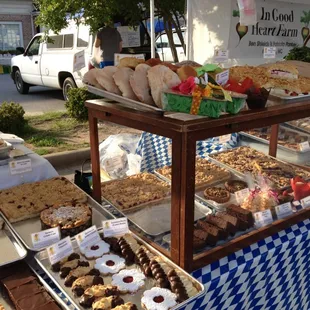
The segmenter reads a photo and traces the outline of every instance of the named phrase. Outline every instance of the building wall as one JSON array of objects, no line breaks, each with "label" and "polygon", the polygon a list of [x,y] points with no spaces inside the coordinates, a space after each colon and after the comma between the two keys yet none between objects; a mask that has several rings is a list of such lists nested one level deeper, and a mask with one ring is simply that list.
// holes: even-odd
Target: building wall
[{"label": "building wall", "polygon": [[10,15],[0,14],[0,23],[3,22],[21,22],[22,24],[23,42],[23,46],[26,47],[30,41],[33,36],[32,16],[30,15]]}]

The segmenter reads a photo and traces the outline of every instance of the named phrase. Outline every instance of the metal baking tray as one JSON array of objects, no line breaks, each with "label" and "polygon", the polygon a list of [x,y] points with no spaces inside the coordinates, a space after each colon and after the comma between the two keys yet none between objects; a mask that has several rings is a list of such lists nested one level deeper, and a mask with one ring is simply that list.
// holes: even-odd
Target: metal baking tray
[{"label": "metal baking tray", "polygon": [[0,247],[1,251],[0,254],[0,267],[19,261],[23,259],[27,256],[27,252],[23,245],[21,243],[8,226],[5,224],[3,229],[0,229]]},{"label": "metal baking tray", "polygon": [[31,259],[27,260],[27,263],[29,267],[30,267],[32,271],[38,279],[39,281],[45,289],[51,296],[61,308],[61,309],[66,310],[73,310],[75,309],[72,304],[68,305],[52,288],[43,278],[41,275],[42,274],[45,272],[42,269],[36,262],[32,257]]},{"label": "metal baking tray", "polygon": [[274,101],[278,101],[280,103],[284,104],[293,103],[297,103],[305,101],[310,99],[310,93],[309,95],[305,95],[301,94],[297,96],[283,96],[271,93],[269,96],[268,100]]},{"label": "metal baking tray", "polygon": [[2,305],[3,306],[5,310],[13,310],[17,309],[15,307],[7,295],[7,293],[6,293],[4,288],[0,286],[0,305]]},{"label": "metal baking tray", "polygon": [[[166,198],[159,201],[151,202],[146,206],[138,208],[126,210],[120,210],[108,200],[103,197],[103,200],[118,210],[119,214],[120,213],[145,233],[151,236],[155,237],[160,235],[171,231],[171,198]],[[202,218],[211,213],[213,213],[211,209],[195,201],[195,221]]]},{"label": "metal baking tray", "polygon": [[[283,123],[282,125],[288,128],[290,128],[301,133],[304,133],[310,135],[310,129],[308,130],[304,128],[300,127],[290,123],[291,122],[286,122],[288,123]],[[306,118],[305,122],[308,122],[310,126],[310,118]]]},{"label": "metal baking tray", "polygon": [[94,94],[117,102],[114,103],[120,103],[130,108],[132,108],[136,109],[140,111],[150,112],[162,115],[164,115],[164,110],[160,109],[161,108],[151,106],[143,103],[120,96],[107,91],[96,88],[96,87],[85,84],[89,92]]},{"label": "metal baking tray", "polygon": [[[246,132],[240,132],[240,134],[253,140],[255,140],[262,143],[267,144],[269,145],[270,141],[267,140],[248,133]],[[294,149],[278,144],[277,147],[279,149],[285,150],[285,151],[294,153],[298,154],[302,154],[309,153],[310,151],[310,149],[306,150],[303,151]],[[293,132],[305,137],[309,142],[310,144],[310,135],[305,134],[300,132],[300,131],[295,130],[286,128],[282,126],[279,126],[280,129],[290,132]]]},{"label": "metal baking tray", "polygon": [[[208,187],[216,186],[217,187],[225,188],[225,182],[218,182],[218,183],[208,186],[207,186],[203,189],[198,190],[200,191],[196,191],[196,193],[195,197],[200,201],[201,201],[206,204],[218,211],[225,210],[226,206],[233,204],[238,204],[236,198],[235,194],[231,193],[230,195],[230,199],[228,202],[224,203],[221,204],[211,200],[206,199],[204,196],[204,190]],[[247,181],[243,178],[234,175],[229,179],[232,180],[240,180],[245,182]]]},{"label": "metal baking tray", "polygon": [[[71,289],[64,286],[64,280],[60,278],[59,273],[53,272],[50,267],[50,263],[47,254],[46,250],[36,253],[35,258],[40,266],[53,281],[60,290],[68,299],[72,303],[76,309],[86,309],[79,305],[79,299],[74,297],[72,293]],[[165,257],[163,255],[148,244],[138,237],[132,234],[133,237],[142,245],[143,245],[156,255],[161,257],[168,264],[173,268],[178,270],[183,273],[184,276],[190,280],[197,289],[199,291],[197,295],[190,298],[186,301],[170,309],[179,309],[183,307],[191,302],[200,296],[204,294],[204,286],[194,278],[183,270],[181,268]],[[145,289],[141,289],[135,294],[129,294],[121,295],[125,302],[129,301],[136,304],[139,310],[142,310],[141,302],[141,298],[144,290],[150,289],[154,286],[154,280],[151,278],[147,278],[145,282]],[[104,276],[104,283],[107,284],[111,283],[111,276]],[[75,252],[80,253],[77,245],[74,239],[73,245]],[[129,269],[135,268],[139,269],[138,265],[134,265],[126,268]],[[92,266],[96,261],[89,261]]]},{"label": "metal baking tray", "polygon": [[[39,251],[43,249],[35,248],[33,246],[31,238],[31,234],[42,230],[41,225],[40,216],[15,223],[10,223],[6,217],[0,211],[0,215],[2,215],[6,223],[12,230],[20,239],[26,248],[32,251]],[[92,224],[97,226],[97,228],[102,228],[102,221],[105,220],[114,218],[115,217],[111,214],[93,199],[87,195],[87,203],[90,208],[92,208]]]}]

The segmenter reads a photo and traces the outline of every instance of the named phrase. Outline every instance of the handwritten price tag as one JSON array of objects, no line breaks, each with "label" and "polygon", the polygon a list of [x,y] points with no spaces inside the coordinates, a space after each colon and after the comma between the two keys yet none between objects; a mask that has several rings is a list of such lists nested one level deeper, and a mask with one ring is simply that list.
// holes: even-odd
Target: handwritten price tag
[{"label": "handwritten price tag", "polygon": [[265,210],[263,211],[254,213],[255,225],[258,228],[271,224],[273,221],[273,219],[272,214],[270,210]]},{"label": "handwritten price tag", "polygon": [[300,151],[306,151],[310,150],[310,146],[309,141],[306,141],[299,144]]},{"label": "handwritten price tag", "polygon": [[96,243],[101,240],[99,234],[95,225],[93,225],[93,226],[87,229],[75,236],[77,243],[81,250],[85,249],[85,247],[90,246]]},{"label": "handwritten price tag", "polygon": [[118,219],[111,220],[107,221],[103,221],[102,224],[103,229],[104,237],[109,237],[114,236],[123,235],[129,232],[128,222],[127,218],[120,218]]},{"label": "handwritten price tag", "polygon": [[73,253],[73,248],[70,237],[65,237],[67,238],[63,239],[51,246],[47,247],[47,251],[50,262],[52,265],[55,264],[63,259]]},{"label": "handwritten price tag", "polygon": [[246,189],[243,189],[239,191],[235,192],[236,199],[238,204],[242,204],[245,199],[250,195],[250,190],[248,188],[244,188]]},{"label": "handwritten price tag", "polygon": [[51,245],[52,244],[53,244],[60,240],[60,231],[59,227],[55,227],[55,228],[48,229],[46,230],[31,234],[32,243],[35,249],[41,249]]},{"label": "handwritten price tag", "polygon": [[281,219],[286,217],[292,214],[293,213],[292,206],[290,202],[283,204],[275,207],[275,209],[278,219]]},{"label": "handwritten price tag", "polygon": [[307,197],[303,199],[301,199],[301,204],[303,208],[307,208],[310,207],[310,196]]}]

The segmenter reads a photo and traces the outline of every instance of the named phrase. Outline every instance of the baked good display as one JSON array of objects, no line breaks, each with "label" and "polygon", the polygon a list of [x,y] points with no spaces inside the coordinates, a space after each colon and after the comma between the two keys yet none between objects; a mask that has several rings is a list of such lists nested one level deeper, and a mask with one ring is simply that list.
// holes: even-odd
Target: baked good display
[{"label": "baked good display", "polygon": [[68,202],[73,203],[82,202],[86,202],[87,198],[86,194],[64,177],[57,177],[48,180],[32,183],[23,184],[12,188],[0,191],[0,209],[11,223],[39,216],[42,211],[50,207]]},{"label": "baked good display", "polygon": [[276,194],[270,190],[265,191],[261,190],[255,190],[245,199],[241,205],[241,207],[248,210],[252,212],[258,212],[273,208],[279,204],[279,201]]},{"label": "baked good display", "polygon": [[102,285],[104,284],[104,280],[102,277],[98,276],[90,275],[85,275],[87,276],[83,276],[75,280],[72,285],[72,292],[73,292],[75,296],[79,297],[83,295],[86,289],[91,287],[94,285]]},{"label": "baked good display", "polygon": [[113,309],[118,306],[124,304],[124,300],[121,297],[117,296],[110,296],[108,297],[103,297],[95,301],[92,305],[92,309],[95,310],[109,310]]},{"label": "baked good display", "polygon": [[293,125],[295,127],[297,127],[305,131],[310,132],[310,117],[306,118],[297,120],[289,121],[288,124]]},{"label": "baked good display", "polygon": [[241,180],[230,180],[225,182],[225,187],[230,193],[234,193],[241,190],[246,189],[248,186],[249,185],[245,182]]},{"label": "baked good display", "polygon": [[[300,143],[302,143],[310,140],[308,135],[295,131],[292,131],[283,127],[279,128],[278,140],[278,144],[293,150],[300,151]],[[269,143],[271,136],[271,127],[265,127],[263,128],[255,129],[247,131],[245,132],[256,137],[266,140],[266,143]],[[309,129],[310,131],[310,127],[309,125]]]},{"label": "baked good display", "polygon": [[157,287],[164,288],[170,288],[170,284],[168,278],[168,273],[171,269],[171,267],[167,264],[159,257],[154,257],[150,262],[150,267],[153,277],[156,281],[155,284]]},{"label": "baked good display", "polygon": [[135,69],[139,64],[143,64],[145,61],[143,59],[139,59],[134,57],[125,57],[120,59],[118,67],[128,67],[132,69]]},{"label": "baked good display", "polygon": [[78,259],[74,259],[64,263],[60,268],[60,277],[63,278],[67,277],[71,270],[75,269],[80,266],[81,267],[88,267],[89,265],[90,264],[86,261],[82,261]]},{"label": "baked good display", "polygon": [[254,220],[253,216],[251,212],[240,207],[232,204],[228,206],[226,206],[226,212],[231,215],[238,218],[240,226],[240,229],[243,230],[242,228],[248,229],[254,225]]},{"label": "baked good display", "polygon": [[286,63],[274,63],[276,64],[269,65],[267,71],[267,75],[272,78],[284,79],[293,80],[297,80],[298,78],[299,73],[296,67]]},{"label": "baked good display", "polygon": [[126,267],[125,263],[125,259],[117,255],[113,254],[108,254],[110,255],[104,255],[96,260],[95,265],[94,267],[99,270],[102,275],[108,275],[117,273],[122,269]]},{"label": "baked good display", "polygon": [[100,272],[96,269],[95,269],[90,266],[86,267],[80,266],[75,269],[71,270],[67,277],[65,279],[65,283],[64,281],[65,286],[70,287],[72,286],[74,281],[79,278],[83,276],[90,275],[100,276]]},{"label": "baked good display", "polygon": [[88,205],[84,203],[70,204],[67,203],[62,205],[52,207],[42,211],[40,215],[41,226],[43,230],[56,227],[60,227],[61,235],[62,237],[71,236],[71,237],[83,231],[92,226],[92,213],[91,209]]},{"label": "baked good display", "polygon": [[136,260],[136,252],[139,248],[140,246],[136,240],[129,234],[126,234],[120,238],[118,243],[120,247],[122,256],[126,259],[125,260],[126,265],[130,265],[134,263]]},{"label": "baked good display", "polygon": [[118,305],[117,307],[113,308],[113,310],[138,310],[137,306],[134,304],[130,302],[128,302],[122,305]]},{"label": "baked good display", "polygon": [[19,263],[18,265],[6,266],[6,268],[1,270],[0,279],[0,285],[4,287],[8,294],[7,294],[14,305],[16,309],[23,310],[32,310],[37,309],[42,310],[46,309],[51,310],[59,310],[61,309],[47,292],[30,270],[28,266],[23,263]]},{"label": "baked good display", "polygon": [[145,275],[136,269],[131,269],[129,270],[122,270],[118,273],[113,275],[111,284],[117,286],[120,291],[122,294],[131,293],[135,293],[145,285],[145,279],[146,279]]},{"label": "baked good display", "polygon": [[310,172],[309,172],[298,167],[293,166],[287,163],[283,163],[273,158],[269,157],[262,153],[251,148],[246,146],[236,148],[221,153],[213,154],[209,156],[237,170],[242,173],[249,172],[253,174],[254,176],[259,174],[267,178],[274,184],[275,188],[280,189],[286,187],[290,185],[290,179],[296,176],[299,176],[305,179],[310,179]]},{"label": "baked good display", "polygon": [[177,296],[169,290],[161,288],[155,287],[153,287],[153,288],[144,292],[141,300],[141,304],[144,310],[168,310],[177,305],[176,298],[177,300]]},{"label": "baked good display", "polygon": [[90,246],[84,247],[86,248],[81,249],[81,253],[88,259],[95,259],[101,257],[101,256],[110,252],[110,245],[104,241],[102,240],[101,240]]},{"label": "baked good display", "polygon": [[69,256],[62,260],[56,263],[51,266],[52,271],[57,272],[59,272],[61,268],[66,262],[71,261],[76,259],[80,259],[80,255],[77,253],[73,253],[69,255]]},{"label": "baked good display", "polygon": [[146,276],[151,276],[152,274],[151,267],[150,269],[150,264],[151,260],[155,257],[154,254],[145,247],[143,246],[141,246],[136,252],[136,261],[140,266]]},{"label": "baked good display", "polygon": [[135,71],[128,67],[118,67],[116,71],[113,76],[115,83],[118,87],[122,94],[122,96],[129,99],[138,101],[138,99],[134,92],[133,92],[132,88],[130,84],[130,80],[134,72]]},{"label": "baked good display", "polygon": [[[210,162],[206,159],[196,157],[195,174],[195,183],[196,187],[208,186],[218,182],[227,180],[231,177],[231,173],[227,170],[216,165]],[[167,178],[167,179],[171,180],[171,166],[165,166],[155,171]]]},{"label": "baked good display", "polygon": [[170,186],[165,182],[160,180],[155,176],[149,173],[142,173],[135,175],[131,176],[124,179],[105,182],[101,184],[101,190],[102,196],[112,203],[115,206],[122,210],[126,210],[131,209],[134,207],[141,206],[149,202],[158,200],[167,197],[170,193]]},{"label": "baked good display", "polygon": [[91,307],[94,302],[100,298],[105,297],[115,296],[119,296],[120,292],[116,286],[110,285],[95,285],[91,287],[87,289],[86,289],[80,300],[80,305],[86,308],[87,308]]},{"label": "baked good display", "polygon": [[228,202],[230,199],[230,192],[227,190],[223,188],[219,187],[210,187],[204,190],[204,196],[207,200],[211,200],[221,204]]}]

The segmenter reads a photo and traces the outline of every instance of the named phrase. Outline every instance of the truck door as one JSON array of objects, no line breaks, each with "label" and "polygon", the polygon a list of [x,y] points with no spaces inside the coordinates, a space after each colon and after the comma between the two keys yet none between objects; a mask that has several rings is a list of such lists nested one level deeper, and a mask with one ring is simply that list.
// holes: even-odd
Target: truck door
[{"label": "truck door", "polygon": [[33,38],[31,42],[28,46],[25,53],[23,58],[21,72],[23,80],[28,83],[34,85],[43,85],[41,76],[40,67],[41,57],[42,43],[40,42],[41,36],[37,36]]}]

